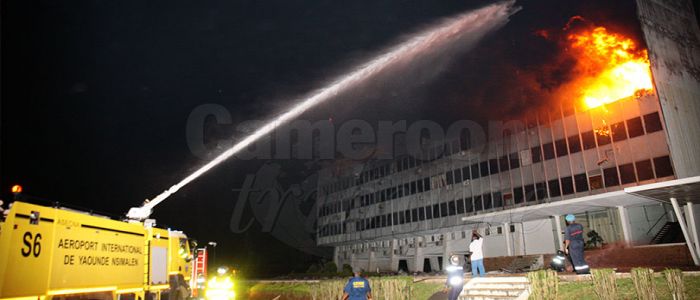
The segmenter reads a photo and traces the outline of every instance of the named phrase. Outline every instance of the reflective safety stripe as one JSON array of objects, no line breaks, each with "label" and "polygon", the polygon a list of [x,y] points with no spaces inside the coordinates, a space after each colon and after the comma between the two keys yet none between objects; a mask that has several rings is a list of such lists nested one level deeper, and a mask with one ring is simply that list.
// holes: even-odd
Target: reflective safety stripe
[{"label": "reflective safety stripe", "polygon": [[589,267],[588,265],[584,265],[582,266],[576,266],[574,267],[576,271],[577,270],[581,270],[588,269]]},{"label": "reflective safety stripe", "polygon": [[451,266],[447,266],[446,269],[449,273],[449,271],[461,270],[464,269],[460,266],[455,266],[449,265]]}]

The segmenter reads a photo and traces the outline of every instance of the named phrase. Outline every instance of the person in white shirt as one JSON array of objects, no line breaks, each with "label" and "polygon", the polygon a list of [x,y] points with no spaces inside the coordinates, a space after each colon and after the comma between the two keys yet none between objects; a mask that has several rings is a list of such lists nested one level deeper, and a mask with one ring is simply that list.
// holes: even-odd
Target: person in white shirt
[{"label": "person in white shirt", "polygon": [[485,271],[483,261],[483,237],[479,234],[477,230],[472,231],[472,240],[469,246],[469,250],[471,253],[470,257],[471,263],[472,273],[473,277],[482,277],[485,275]]}]

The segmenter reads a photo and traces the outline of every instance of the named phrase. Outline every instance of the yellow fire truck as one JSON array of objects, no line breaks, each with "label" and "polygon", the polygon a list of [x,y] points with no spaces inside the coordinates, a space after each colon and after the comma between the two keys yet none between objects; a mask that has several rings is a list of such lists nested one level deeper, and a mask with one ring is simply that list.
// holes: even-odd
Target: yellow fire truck
[{"label": "yellow fire truck", "polygon": [[0,299],[57,299],[61,300],[94,299],[148,300],[183,299],[191,272],[189,263],[191,256],[187,238],[182,232],[156,228],[142,221],[121,221],[65,208],[43,206],[16,201],[0,224]]}]

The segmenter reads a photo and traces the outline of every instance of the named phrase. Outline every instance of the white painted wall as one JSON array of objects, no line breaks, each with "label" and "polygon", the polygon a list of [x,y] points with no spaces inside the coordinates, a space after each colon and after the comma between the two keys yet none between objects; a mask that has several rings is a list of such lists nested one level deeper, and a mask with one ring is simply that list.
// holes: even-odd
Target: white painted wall
[{"label": "white painted wall", "polygon": [[629,220],[631,239],[632,237],[631,243],[635,245],[643,245],[648,244],[667,221],[667,218],[663,217],[665,210],[663,206],[660,204],[658,205],[652,205],[632,207],[628,207],[626,208]]}]

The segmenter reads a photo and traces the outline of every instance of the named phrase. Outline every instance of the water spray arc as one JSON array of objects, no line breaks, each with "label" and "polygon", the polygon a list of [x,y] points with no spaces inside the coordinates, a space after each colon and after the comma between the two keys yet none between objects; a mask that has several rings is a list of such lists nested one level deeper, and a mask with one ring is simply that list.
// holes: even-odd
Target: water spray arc
[{"label": "water spray arc", "polygon": [[152,199],[144,202],[143,206],[131,208],[127,214],[128,219],[143,220],[149,217],[153,208],[183,187],[211,169],[247,147],[264,136],[270,133],[278,127],[293,120],[311,108],[366,81],[379,73],[399,64],[408,64],[415,58],[428,53],[433,49],[443,47],[458,39],[465,32],[474,32],[478,30],[480,34],[493,30],[505,24],[509,16],[519,10],[513,7],[515,1],[509,1],[495,4],[473,11],[462,14],[431,27],[417,34],[406,41],[392,48],[343,76],[340,77],[325,87],[314,92],[304,99],[300,99],[291,109],[276,117],[254,132],[179,182]]}]

